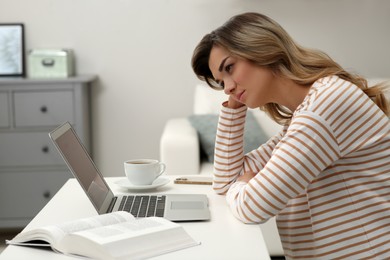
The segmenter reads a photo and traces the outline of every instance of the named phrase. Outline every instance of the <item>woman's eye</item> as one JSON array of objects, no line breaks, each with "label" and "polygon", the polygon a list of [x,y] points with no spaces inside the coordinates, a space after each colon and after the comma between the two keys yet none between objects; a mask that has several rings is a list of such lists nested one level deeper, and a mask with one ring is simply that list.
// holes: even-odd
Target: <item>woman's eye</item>
[{"label": "woman's eye", "polygon": [[233,67],[233,64],[230,64],[226,66],[225,69],[226,72],[230,73]]}]

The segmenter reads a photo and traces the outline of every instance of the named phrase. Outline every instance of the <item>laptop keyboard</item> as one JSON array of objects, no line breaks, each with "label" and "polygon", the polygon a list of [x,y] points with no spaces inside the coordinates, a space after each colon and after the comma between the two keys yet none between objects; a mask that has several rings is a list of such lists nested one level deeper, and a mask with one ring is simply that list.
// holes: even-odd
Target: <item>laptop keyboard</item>
[{"label": "laptop keyboard", "polygon": [[158,196],[152,195],[132,195],[128,196],[124,196],[122,199],[118,210],[130,212],[134,217],[138,218],[155,216],[158,217],[163,217],[164,215],[165,204],[166,196],[162,195]]}]

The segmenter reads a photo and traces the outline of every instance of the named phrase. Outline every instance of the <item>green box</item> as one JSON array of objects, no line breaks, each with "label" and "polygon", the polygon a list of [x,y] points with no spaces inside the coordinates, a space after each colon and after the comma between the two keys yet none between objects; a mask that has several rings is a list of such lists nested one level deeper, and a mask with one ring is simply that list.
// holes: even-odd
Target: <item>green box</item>
[{"label": "green box", "polygon": [[73,51],[69,49],[35,49],[29,51],[28,58],[28,76],[31,78],[65,78],[69,77],[74,76],[74,58]]}]

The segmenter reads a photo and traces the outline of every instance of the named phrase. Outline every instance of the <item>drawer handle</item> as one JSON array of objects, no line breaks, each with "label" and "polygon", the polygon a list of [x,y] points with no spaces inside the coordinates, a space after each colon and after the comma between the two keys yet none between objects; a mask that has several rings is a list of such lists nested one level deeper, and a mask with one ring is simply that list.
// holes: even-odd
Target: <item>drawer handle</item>
[{"label": "drawer handle", "polygon": [[43,148],[42,146],[42,152],[44,153],[48,153],[49,151],[49,147],[48,146],[44,146]]},{"label": "drawer handle", "polygon": [[40,109],[40,110],[42,113],[46,113],[48,110],[47,106],[42,106]]},{"label": "drawer handle", "polygon": [[48,199],[52,196],[51,195],[50,191],[45,191],[43,194],[43,196],[44,198]]}]

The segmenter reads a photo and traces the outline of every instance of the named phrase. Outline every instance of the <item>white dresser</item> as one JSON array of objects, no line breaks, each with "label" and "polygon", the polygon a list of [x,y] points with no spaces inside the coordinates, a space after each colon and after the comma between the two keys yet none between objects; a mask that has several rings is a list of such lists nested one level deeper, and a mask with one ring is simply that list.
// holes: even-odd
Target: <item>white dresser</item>
[{"label": "white dresser", "polygon": [[36,79],[4,78],[0,79],[0,228],[17,228],[24,227],[42,208],[68,179],[72,176],[47,134],[63,122],[68,121],[73,125],[85,146],[90,151],[90,104],[89,97],[91,83],[95,80],[95,76],[81,76],[64,79]]}]

